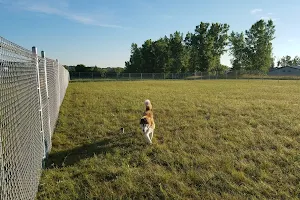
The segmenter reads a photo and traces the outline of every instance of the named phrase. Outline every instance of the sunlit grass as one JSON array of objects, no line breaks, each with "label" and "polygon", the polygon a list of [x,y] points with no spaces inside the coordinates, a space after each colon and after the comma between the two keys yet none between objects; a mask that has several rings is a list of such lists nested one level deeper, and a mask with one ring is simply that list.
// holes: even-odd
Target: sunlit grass
[{"label": "sunlit grass", "polygon": [[[235,81],[231,80],[207,81],[143,81],[70,83],[65,99],[62,106],[56,132],[53,137],[53,147],[47,164],[48,168],[44,171],[39,188],[38,199],[201,199],[273,199],[296,199],[300,197],[300,81]],[[139,129],[139,120],[144,110],[144,99],[151,99],[154,109],[156,127],[153,146],[148,146]],[[119,128],[125,127],[125,133],[121,135]]]}]

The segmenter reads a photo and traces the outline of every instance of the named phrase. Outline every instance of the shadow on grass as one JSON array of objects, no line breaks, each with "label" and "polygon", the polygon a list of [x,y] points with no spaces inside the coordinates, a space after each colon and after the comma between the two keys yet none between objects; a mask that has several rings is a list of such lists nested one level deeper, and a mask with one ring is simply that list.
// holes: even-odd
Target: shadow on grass
[{"label": "shadow on grass", "polygon": [[117,149],[121,149],[124,154],[130,153],[134,151],[139,151],[143,149],[146,145],[144,141],[138,141],[140,140],[135,133],[129,133],[127,134],[122,134],[113,136],[93,143],[80,146],[73,149],[70,149],[53,153],[50,153],[46,161],[46,169],[56,168],[60,168],[74,165],[84,159],[90,158],[96,155],[109,153],[113,153]]}]

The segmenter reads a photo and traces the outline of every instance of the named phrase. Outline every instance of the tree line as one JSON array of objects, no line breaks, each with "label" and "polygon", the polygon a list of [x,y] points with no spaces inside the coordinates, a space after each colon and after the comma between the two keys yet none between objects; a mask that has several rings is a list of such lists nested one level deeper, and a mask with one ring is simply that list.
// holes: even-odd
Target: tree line
[{"label": "tree line", "polygon": [[287,55],[285,56],[284,56],[277,61],[277,67],[290,66],[300,66],[300,58],[299,56],[295,56],[293,59],[291,56]]},{"label": "tree line", "polygon": [[109,68],[111,67],[104,68],[100,68],[96,66],[90,67],[88,67],[83,64],[79,64],[75,66],[65,66],[66,69],[71,72],[91,72],[103,74],[111,73],[109,74],[116,73],[114,74],[122,73],[124,70],[124,68],[119,67]]},{"label": "tree line", "polygon": [[233,58],[231,61],[233,70],[238,70],[242,69],[249,70],[253,70],[268,71],[274,61],[272,54],[272,40],[274,40],[275,26],[272,20],[259,20],[252,25],[249,30],[240,33],[232,31],[229,35],[229,25],[225,23],[208,23],[202,22],[194,28],[194,32],[189,32],[184,35],[182,32],[176,31],[175,33],[162,37],[157,40],[147,39],[140,47],[135,43],[131,43],[131,52],[129,61],[125,61],[125,67],[124,72],[135,73],[180,73],[200,71],[213,73],[225,71],[229,68],[221,64],[220,59],[227,50]]}]

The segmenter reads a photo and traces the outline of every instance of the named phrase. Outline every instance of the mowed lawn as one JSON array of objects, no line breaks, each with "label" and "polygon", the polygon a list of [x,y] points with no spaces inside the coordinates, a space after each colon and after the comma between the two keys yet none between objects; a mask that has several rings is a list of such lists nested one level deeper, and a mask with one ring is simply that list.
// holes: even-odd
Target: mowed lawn
[{"label": "mowed lawn", "polygon": [[[45,200],[86,199],[296,199],[300,198],[300,81],[295,81],[225,80],[166,81],[82,82],[70,83],[61,109],[56,131],[53,136],[53,146],[47,162],[47,169],[43,171],[37,199]],[[150,99],[153,105],[156,127],[153,146],[147,145],[139,127],[139,120],[145,108],[144,99]],[[124,135],[119,131],[122,126],[126,129]]]}]

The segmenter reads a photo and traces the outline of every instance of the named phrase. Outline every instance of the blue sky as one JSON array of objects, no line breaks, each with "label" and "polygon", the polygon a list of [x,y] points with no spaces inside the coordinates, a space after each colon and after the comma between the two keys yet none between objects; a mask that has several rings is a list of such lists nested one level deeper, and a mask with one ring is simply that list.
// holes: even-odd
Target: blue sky
[{"label": "blue sky", "polygon": [[[0,0],[0,13],[1,25],[0,36],[29,49],[33,46],[45,51],[47,56],[54,59],[59,59],[62,64],[71,65],[82,63],[88,66],[110,67],[123,66],[125,61],[129,59],[131,42],[141,45],[146,39],[157,39],[162,36],[171,34],[177,30],[185,33],[194,29],[201,21],[226,23],[230,24],[230,31],[243,31],[250,28],[253,23],[262,18],[267,19],[272,17],[276,26],[276,38],[273,42],[275,56],[280,57],[284,55],[300,55],[300,25],[300,0],[281,1],[277,0],[213,0],[209,1],[197,0],[113,0],[91,0],[87,1],[71,0]],[[230,58],[228,53],[221,58],[222,64],[230,65]]]}]

